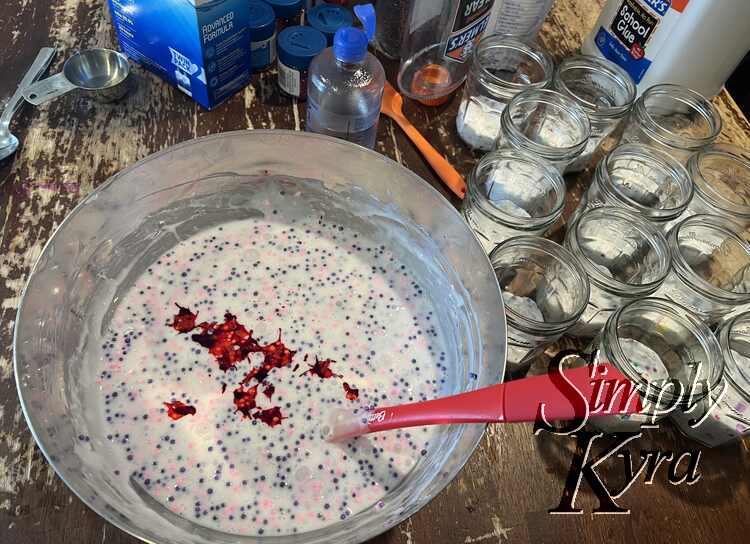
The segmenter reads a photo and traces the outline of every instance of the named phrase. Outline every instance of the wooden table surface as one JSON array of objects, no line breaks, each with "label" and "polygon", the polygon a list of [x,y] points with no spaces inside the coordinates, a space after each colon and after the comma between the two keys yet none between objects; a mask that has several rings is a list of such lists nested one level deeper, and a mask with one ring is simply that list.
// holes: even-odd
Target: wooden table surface
[{"label": "wooden table surface", "polygon": [[[123,103],[106,107],[72,94],[37,109],[29,108],[15,120],[14,131],[24,143],[15,156],[0,163],[0,503],[0,543],[131,544],[137,540],[107,524],[75,498],[42,457],[26,425],[17,398],[12,366],[12,331],[20,294],[30,269],[53,230],[81,198],[116,172],[156,151],[198,136],[238,129],[269,128],[304,129],[305,108],[277,95],[274,73],[257,76],[250,87],[210,113],[168,85],[138,68],[139,89]],[[560,501],[576,447],[573,438],[543,433],[535,437],[531,425],[490,426],[478,450],[456,480],[421,512],[372,542],[397,544],[442,543],[650,541],[660,543],[749,542],[750,456],[744,442],[718,450],[702,449],[680,437],[670,425],[644,435],[627,446],[637,465],[641,450],[701,450],[697,481],[691,485],[667,483],[668,465],[664,463],[649,484],[643,474],[616,501],[631,512],[625,515],[591,514],[598,501],[584,480],[575,499],[581,514],[553,515],[549,513]],[[0,68],[0,97],[8,97],[41,46],[54,45],[60,49],[53,70],[73,51],[91,46],[114,46],[113,32],[103,0],[5,0],[0,6]],[[558,0],[542,31],[541,40],[558,59],[576,50],[599,12],[595,2],[584,0]],[[458,99],[442,107],[429,108],[407,103],[407,115],[464,175],[478,160],[457,137],[454,122]],[[419,154],[393,123],[381,121],[376,149],[418,173],[439,189],[443,189]],[[750,127],[728,94],[715,99],[724,119],[722,139],[750,148]],[[610,458],[597,469],[607,487],[614,490],[624,482],[624,455]],[[585,175],[571,181],[569,209],[575,204]],[[395,66],[387,65],[391,77]]]}]

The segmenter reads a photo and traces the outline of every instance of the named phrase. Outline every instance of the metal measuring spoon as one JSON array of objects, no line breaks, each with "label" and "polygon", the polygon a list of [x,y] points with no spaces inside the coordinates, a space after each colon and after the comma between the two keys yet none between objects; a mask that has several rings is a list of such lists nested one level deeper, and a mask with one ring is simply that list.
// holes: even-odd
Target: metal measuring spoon
[{"label": "metal measuring spoon", "polygon": [[100,102],[112,102],[123,98],[128,92],[132,83],[130,67],[127,57],[119,52],[102,48],[94,48],[75,53],[65,62],[61,72],[31,85],[24,89],[24,96],[26,100],[35,105],[40,105],[74,90],[81,92]]},{"label": "metal measuring spoon", "polygon": [[33,63],[23,78],[16,91],[6,105],[2,115],[0,115],[0,161],[13,154],[19,146],[19,140],[9,131],[10,123],[14,115],[25,102],[23,92],[25,88],[36,81],[42,76],[49,66],[56,52],[55,48],[46,47],[41,49]]}]

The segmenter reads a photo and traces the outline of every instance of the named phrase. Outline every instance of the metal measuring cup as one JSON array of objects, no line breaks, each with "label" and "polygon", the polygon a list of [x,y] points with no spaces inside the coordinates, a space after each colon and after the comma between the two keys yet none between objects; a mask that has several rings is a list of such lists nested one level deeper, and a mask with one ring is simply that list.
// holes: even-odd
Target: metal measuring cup
[{"label": "metal measuring cup", "polygon": [[65,63],[61,72],[45,79],[28,86],[23,93],[26,100],[35,105],[43,104],[76,89],[81,90],[87,95],[100,102],[110,102],[118,100],[124,97],[130,89],[130,65],[126,56],[118,52],[102,48],[95,48],[78,52],[71,56]]}]

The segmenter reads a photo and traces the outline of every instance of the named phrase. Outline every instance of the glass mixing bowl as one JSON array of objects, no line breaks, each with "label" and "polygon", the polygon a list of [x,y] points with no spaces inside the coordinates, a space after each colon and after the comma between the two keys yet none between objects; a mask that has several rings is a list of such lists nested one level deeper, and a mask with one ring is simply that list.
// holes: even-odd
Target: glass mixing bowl
[{"label": "glass mixing bowl", "polygon": [[112,456],[123,453],[112,448],[93,402],[97,388],[89,377],[101,339],[119,299],[145,268],[183,238],[223,222],[265,215],[269,198],[283,198],[278,212],[282,217],[314,213],[372,237],[387,239],[391,249],[401,255],[432,299],[449,346],[445,395],[484,387],[502,380],[505,365],[506,325],[501,295],[488,258],[458,213],[440,194],[412,172],[381,155],[345,141],[300,132],[255,130],[222,134],[185,143],[149,157],[113,177],[82,201],[54,233],[36,264],[23,295],[16,322],[14,342],[15,373],[23,411],[37,443],[61,478],[87,505],[112,524],[145,541],[163,544],[232,543],[359,543],[381,533],[418,511],[453,479],[475,449],[484,432],[484,425],[444,426],[410,473],[378,503],[351,517],[319,530],[287,536],[249,537],[215,531],[172,513],[126,477],[117,477],[107,468]]}]

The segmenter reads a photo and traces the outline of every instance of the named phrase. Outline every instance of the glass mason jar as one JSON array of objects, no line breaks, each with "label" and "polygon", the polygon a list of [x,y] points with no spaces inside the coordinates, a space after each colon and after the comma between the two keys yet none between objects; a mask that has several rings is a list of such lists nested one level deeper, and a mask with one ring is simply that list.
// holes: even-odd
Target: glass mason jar
[{"label": "glass mason jar", "polygon": [[667,238],[672,259],[672,268],[667,278],[655,295],[674,301],[690,309],[711,324],[718,322],[725,314],[735,311],[750,303],[750,247],[740,234],[732,221],[718,216],[704,215],[695,215],[682,220],[669,231]]},{"label": "glass mason jar", "polygon": [[733,221],[743,228],[750,226],[750,151],[728,144],[714,144],[692,155],[688,160],[687,168],[695,187],[695,193],[682,218],[692,215],[701,214],[718,215]]},{"label": "glass mason jar", "polygon": [[721,131],[722,121],[718,112],[711,102],[697,92],[682,86],[670,84],[660,84],[648,88],[634,103],[622,136],[622,142],[637,142],[654,146],[665,150],[684,164],[692,154],[713,143]]},{"label": "glass mason jar", "polygon": [[573,220],[579,216],[584,210],[604,206],[613,206],[628,209],[647,220],[664,228],[669,222],[681,216],[688,206],[693,196],[693,183],[684,167],[672,157],[656,148],[639,144],[622,144],[614,149],[599,162],[588,190],[583,195],[580,203],[573,215]]},{"label": "glass mason jar", "polygon": [[636,98],[636,87],[631,77],[615,63],[603,58],[585,55],[577,55],[565,59],[557,66],[553,79],[553,88],[576,101],[589,116],[591,127],[591,135],[582,154],[568,167],[568,171],[581,171],[591,163],[594,154],[601,144],[618,126],[627,115]]},{"label": "glass mason jar", "polygon": [[576,322],[586,306],[589,296],[589,283],[584,270],[568,251],[561,246],[547,239],[531,236],[519,236],[508,240],[496,247],[489,256],[501,288],[506,312],[508,336],[506,378],[523,377],[528,371],[534,357],[565,333],[568,328]]},{"label": "glass mason jar", "polygon": [[672,419],[686,436],[708,447],[714,447],[736,441],[750,434],[750,313],[743,313],[723,325],[717,333],[724,359],[724,376],[719,385],[712,389],[704,402],[696,404],[694,409],[678,410],[672,415]]},{"label": "glass mason jar", "polygon": [[494,35],[484,38],[474,51],[471,66],[464,89],[456,120],[458,134],[466,144],[475,149],[490,152],[499,134],[501,113],[511,99],[525,89],[546,87],[551,80],[554,66],[553,61],[545,51],[538,47],[525,43],[514,38]]},{"label": "glass mason jar", "polygon": [[589,426],[607,433],[637,431],[642,424],[654,424],[676,410],[699,403],[722,378],[724,362],[719,344],[709,327],[697,316],[684,307],[664,299],[644,298],[630,303],[614,312],[591,346],[595,364],[610,363],[632,381],[644,407],[638,414],[605,416],[590,419]]},{"label": "glass mason jar", "polygon": [[628,210],[610,207],[600,207],[583,212],[575,223],[570,226],[566,234],[565,245],[581,264],[588,276],[591,287],[589,302],[579,321],[569,332],[576,337],[589,338],[597,335],[611,314],[619,307],[633,300],[652,295],[662,284],[670,271],[670,255],[666,239],[656,226]]},{"label": "glass mason jar", "polygon": [[559,172],[551,165],[533,155],[519,150],[505,149],[484,155],[467,179],[467,193],[462,205],[461,211],[465,219],[488,253],[499,243],[510,237],[521,235],[542,235],[547,232],[562,214],[565,198],[565,183]]},{"label": "glass mason jar", "polygon": [[496,144],[497,148],[509,147],[526,151],[542,157],[556,166],[561,173],[582,153],[590,136],[590,124],[586,112],[572,99],[555,91],[544,89],[530,89],[517,94],[503,111],[501,117],[501,131]]}]

